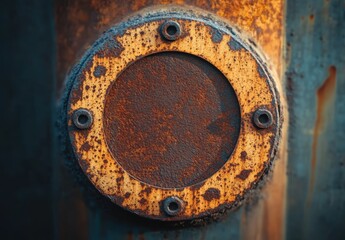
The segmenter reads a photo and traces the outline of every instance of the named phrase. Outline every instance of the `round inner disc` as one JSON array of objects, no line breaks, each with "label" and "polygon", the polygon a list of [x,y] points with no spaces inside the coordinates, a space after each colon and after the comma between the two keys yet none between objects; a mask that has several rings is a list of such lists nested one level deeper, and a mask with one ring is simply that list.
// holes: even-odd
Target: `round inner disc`
[{"label": "round inner disc", "polygon": [[116,161],[130,174],[141,181],[151,185],[167,188],[177,188],[189,186],[205,180],[219,170],[229,158],[236,144],[240,130],[240,108],[235,92],[226,78],[218,69],[203,59],[189,54],[177,52],[164,52],[147,56],[137,61],[125,69],[109,88],[106,98],[104,113],[104,128],[107,144]]}]

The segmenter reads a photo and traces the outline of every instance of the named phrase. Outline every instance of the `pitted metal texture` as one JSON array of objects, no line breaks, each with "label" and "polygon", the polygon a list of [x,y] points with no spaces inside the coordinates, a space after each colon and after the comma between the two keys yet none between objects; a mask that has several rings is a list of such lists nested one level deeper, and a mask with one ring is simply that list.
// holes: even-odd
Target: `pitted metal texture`
[{"label": "pitted metal texture", "polygon": [[[273,76],[266,66],[263,59],[250,41],[238,34],[230,25],[204,13],[181,9],[172,9],[147,14],[129,19],[106,32],[85,55],[72,77],[74,82],[68,104],[68,122],[70,139],[76,156],[82,169],[96,188],[115,203],[126,209],[142,216],[168,221],[184,220],[202,217],[235,205],[251,189],[258,183],[274,158],[279,140],[281,124],[281,113],[278,93],[275,88]],[[77,128],[73,123],[73,114],[80,109],[84,109],[92,113],[92,125],[84,129]],[[269,124],[265,123],[262,117],[255,115],[258,110],[269,114]],[[166,199],[180,199],[172,207],[170,215]],[[179,27],[178,32],[164,27],[167,22]],[[177,34],[175,39],[168,39],[166,34]],[[258,123],[266,124],[263,128]],[[255,119],[261,120],[255,124]]]}]

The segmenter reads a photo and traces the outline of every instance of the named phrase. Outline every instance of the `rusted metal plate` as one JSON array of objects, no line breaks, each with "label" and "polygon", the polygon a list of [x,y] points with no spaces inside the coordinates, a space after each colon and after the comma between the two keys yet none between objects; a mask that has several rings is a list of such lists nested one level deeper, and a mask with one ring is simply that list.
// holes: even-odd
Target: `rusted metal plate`
[{"label": "rusted metal plate", "polygon": [[203,59],[188,54],[176,52],[164,52],[145,57],[137,61],[124,70],[110,88],[105,102],[104,117],[104,132],[110,151],[121,166],[133,176],[144,182],[156,186],[170,188],[184,187],[198,183],[211,176],[223,166],[230,156],[236,144],[240,128],[240,109],[235,93],[225,76],[217,69]]},{"label": "rusted metal plate", "polygon": [[[100,192],[122,207],[143,216],[170,221],[196,218],[234,206],[248,190],[254,188],[269,166],[275,155],[281,126],[281,113],[278,94],[275,89],[271,74],[253,45],[228,25],[206,13],[175,8],[142,14],[110,29],[86,54],[81,64],[77,66],[72,77],[75,82],[70,94],[68,113],[69,132],[73,147],[82,169]],[[79,110],[86,110],[93,116],[80,119],[81,126],[90,125],[85,129],[74,121]],[[176,29],[162,28],[167,21],[174,21]],[[166,210],[166,203],[173,203],[170,209]]]}]

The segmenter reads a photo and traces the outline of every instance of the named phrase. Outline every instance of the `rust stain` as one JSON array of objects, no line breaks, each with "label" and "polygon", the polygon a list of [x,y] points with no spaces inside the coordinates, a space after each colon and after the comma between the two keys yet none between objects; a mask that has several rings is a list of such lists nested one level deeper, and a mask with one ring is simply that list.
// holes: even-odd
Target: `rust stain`
[{"label": "rust stain", "polygon": [[247,179],[249,175],[252,171],[251,169],[245,169],[241,171],[239,175],[236,176],[236,178],[238,178],[242,180],[243,180]]},{"label": "rust stain", "polygon": [[312,13],[310,16],[309,14],[309,19],[311,22],[314,21],[314,15]]},{"label": "rust stain", "polygon": [[208,201],[212,201],[214,199],[218,199],[222,196],[220,196],[220,191],[218,189],[214,188],[211,188],[207,189],[205,193],[202,195],[205,200]]},{"label": "rust stain", "polygon": [[89,151],[91,148],[91,146],[89,142],[85,142],[81,147],[82,150],[85,151]]},{"label": "rust stain", "polygon": [[247,159],[247,155],[246,151],[242,151],[241,154],[241,156],[240,156],[243,161],[245,161]]},{"label": "rust stain", "polygon": [[336,66],[330,66],[329,71],[329,75],[324,82],[318,89],[316,95],[317,99],[316,106],[317,107],[316,112],[316,117],[313,134],[312,151],[310,171],[309,192],[308,190],[307,204],[309,205],[312,200],[312,196],[314,188],[315,180],[315,174],[317,162],[317,154],[318,144],[319,138],[323,131],[327,120],[330,116],[327,116],[327,110],[333,105],[334,101],[336,86]]},{"label": "rust stain", "polygon": [[[285,212],[286,208],[285,204],[286,198],[286,185],[287,179],[286,172],[287,150],[287,141],[284,141],[281,145],[279,153],[278,158],[274,167],[273,172],[272,180],[264,191],[266,198],[264,202],[264,212],[263,216],[264,222],[263,229],[266,239],[284,239],[285,235]],[[288,128],[286,127],[282,130],[286,133]]]},{"label": "rust stain", "polygon": [[[248,207],[244,208],[243,207],[243,212],[241,218],[241,235],[242,233],[241,239],[248,240],[253,240],[251,239],[259,240],[270,239],[266,237],[265,229],[266,219],[262,216],[264,216],[264,201],[259,201],[255,205],[250,205],[250,203],[247,203]],[[280,238],[276,238],[275,240],[279,239]]]},{"label": "rust stain", "polygon": [[[246,204],[248,205],[243,210],[241,226],[241,232],[244,239],[267,239],[269,240],[284,239],[285,233],[285,212],[286,208],[285,204],[286,194],[286,185],[287,177],[286,173],[287,153],[287,141],[282,141],[274,167],[272,170],[272,176],[271,180],[267,182],[261,193],[258,193],[258,196],[254,196],[254,199],[249,199]],[[285,123],[282,131],[285,139],[287,135],[287,123]],[[284,116],[288,116],[287,108],[284,108]]]}]

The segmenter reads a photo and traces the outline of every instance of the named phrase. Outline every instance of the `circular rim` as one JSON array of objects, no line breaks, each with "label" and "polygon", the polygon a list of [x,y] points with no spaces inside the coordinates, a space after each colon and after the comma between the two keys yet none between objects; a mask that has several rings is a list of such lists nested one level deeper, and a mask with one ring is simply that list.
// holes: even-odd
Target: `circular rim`
[{"label": "circular rim", "polygon": [[[254,187],[270,164],[275,155],[281,127],[280,107],[279,102],[272,78],[260,57],[246,40],[240,39],[228,25],[209,19],[195,15],[190,12],[170,13],[164,11],[151,14],[146,18],[140,17],[141,21],[135,19],[113,29],[97,42],[92,51],[87,54],[84,61],[75,77],[68,104],[68,115],[71,116],[76,109],[83,108],[91,110],[94,114],[94,121],[92,126],[85,134],[70,128],[69,132],[73,148],[82,169],[98,190],[117,204],[129,210],[142,216],[158,219],[171,220],[183,220],[205,216],[222,208],[234,206],[244,195],[248,190]],[[103,131],[103,115],[104,101],[109,88],[112,83],[126,67],[142,57],[164,51],[178,51],[198,56],[209,62],[221,71],[229,81],[235,91],[239,102],[241,114],[241,127],[237,145],[229,159],[219,171],[204,181],[191,186],[176,189],[155,187],[138,180],[126,172],[109,151]],[[156,33],[167,19],[172,19],[180,24],[185,34],[175,41],[167,42]],[[258,132],[252,121],[253,112],[260,107],[264,107],[272,113],[273,125],[269,128]],[[176,196],[184,201],[185,207],[180,214],[167,219],[162,208],[163,201],[170,196]],[[94,75],[95,70],[101,66],[106,69],[103,75]],[[72,124],[71,117],[68,117],[68,126]],[[90,92],[86,89],[96,89]]]}]

